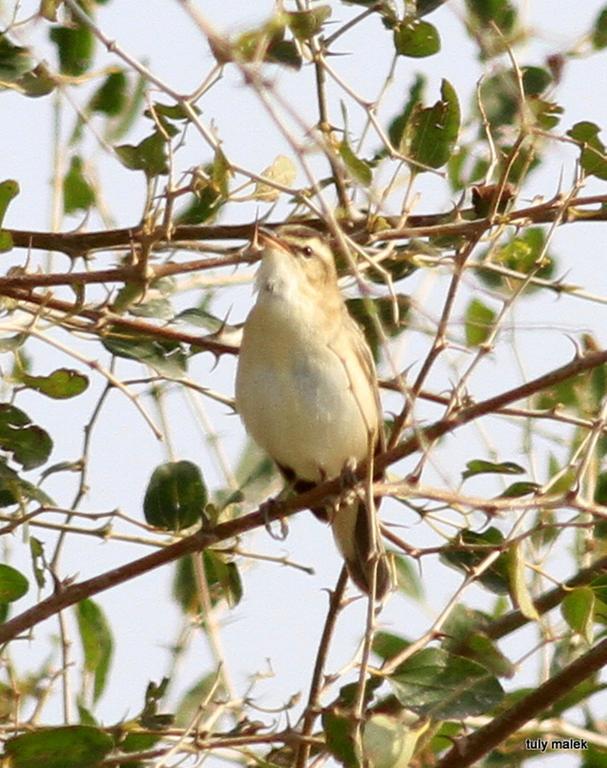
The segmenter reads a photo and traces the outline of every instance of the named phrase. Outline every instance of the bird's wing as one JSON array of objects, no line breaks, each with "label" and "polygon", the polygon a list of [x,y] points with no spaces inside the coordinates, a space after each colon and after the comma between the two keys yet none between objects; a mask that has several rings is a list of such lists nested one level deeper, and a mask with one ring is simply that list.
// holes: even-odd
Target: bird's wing
[{"label": "bird's wing", "polygon": [[[369,386],[369,391],[374,400],[375,412],[375,423],[373,427],[375,434],[375,453],[383,452],[386,442],[382,409],[380,398],[375,365],[371,351],[366,341],[363,331],[344,306],[343,324],[354,353],[352,357],[346,356],[339,356],[345,368],[356,398],[355,384],[356,378],[354,372],[350,370],[350,366],[356,366],[363,372],[364,378]],[[361,406],[363,419],[365,415]]]}]

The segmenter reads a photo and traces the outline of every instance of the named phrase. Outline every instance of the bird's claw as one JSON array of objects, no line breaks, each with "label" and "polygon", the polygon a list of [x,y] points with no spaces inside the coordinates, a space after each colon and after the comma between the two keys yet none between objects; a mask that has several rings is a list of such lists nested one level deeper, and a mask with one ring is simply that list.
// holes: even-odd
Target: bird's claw
[{"label": "bird's claw", "polygon": [[[279,541],[284,541],[288,534],[288,525],[286,519],[280,516],[280,511],[282,507],[282,502],[276,498],[272,497],[261,503],[259,508],[263,518],[265,529],[272,538]],[[279,531],[277,534],[272,528],[272,523],[277,519],[279,523]]]}]

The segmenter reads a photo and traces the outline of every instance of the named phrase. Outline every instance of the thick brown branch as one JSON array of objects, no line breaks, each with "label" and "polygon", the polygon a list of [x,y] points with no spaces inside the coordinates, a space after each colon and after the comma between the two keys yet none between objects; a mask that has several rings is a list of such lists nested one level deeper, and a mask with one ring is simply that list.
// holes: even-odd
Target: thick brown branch
[{"label": "thick brown branch", "polygon": [[489,753],[509,736],[516,732],[520,727],[560,699],[583,681],[602,668],[607,662],[607,638],[574,661],[496,718],[470,735],[458,740],[446,756],[436,764],[436,768],[467,768]]},{"label": "thick brown branch", "polygon": [[[378,233],[374,236],[375,240],[447,235],[477,236],[497,224],[550,223],[562,216],[564,223],[580,220],[594,222],[607,221],[607,194],[574,198],[567,201],[556,199],[501,215],[495,218],[476,218],[472,208],[459,212],[458,216],[453,212],[408,216],[406,227]],[[139,226],[104,231],[59,233],[15,230],[4,230],[11,234],[15,246],[35,250],[46,250],[62,252],[72,257],[81,256],[96,250],[128,248],[145,240],[164,247],[182,242],[213,240],[249,240],[253,236],[255,224],[235,225],[178,225],[172,230],[170,240],[165,229],[160,227],[150,233]],[[311,219],[301,222],[324,231],[324,223]],[[388,224],[398,227],[398,217],[384,217]],[[574,210],[591,205],[600,205],[600,209],[589,211]],[[283,222],[263,224],[270,229],[280,226]],[[568,211],[563,217],[563,209]]]},{"label": "thick brown branch", "polygon": [[[532,602],[539,614],[543,614],[559,605],[567,594],[574,588],[586,585],[599,575],[607,571],[607,556],[601,558],[588,567],[581,570],[565,582],[546,592]],[[497,640],[529,623],[529,619],[524,616],[520,610],[513,610],[488,624],[482,630],[489,638]]]}]

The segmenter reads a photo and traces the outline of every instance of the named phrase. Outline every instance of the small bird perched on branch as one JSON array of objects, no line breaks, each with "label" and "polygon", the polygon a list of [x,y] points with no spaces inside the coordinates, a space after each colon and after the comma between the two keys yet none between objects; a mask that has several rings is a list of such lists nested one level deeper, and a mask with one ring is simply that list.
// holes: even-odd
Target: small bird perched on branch
[{"label": "small bird perched on branch", "polygon": [[[355,464],[369,458],[384,446],[383,422],[373,358],[360,329],[349,314],[337,283],[337,275],[332,251],[316,231],[297,225],[286,225],[275,233],[258,230],[258,240],[262,248],[262,261],[256,277],[257,300],[245,323],[236,379],[236,405],[245,426],[256,443],[270,455],[297,492],[305,491],[322,481],[347,475]],[[361,590],[370,594],[375,570],[375,598],[382,599],[391,586],[391,569],[381,539],[373,505],[356,495],[337,506],[312,510],[320,519],[330,520],[335,540],[345,560],[350,577]]]}]

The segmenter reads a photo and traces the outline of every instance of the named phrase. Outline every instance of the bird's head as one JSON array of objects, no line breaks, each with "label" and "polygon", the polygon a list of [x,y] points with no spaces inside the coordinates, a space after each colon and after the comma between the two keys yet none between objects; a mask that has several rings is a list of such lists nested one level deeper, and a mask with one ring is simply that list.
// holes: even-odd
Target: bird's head
[{"label": "bird's head", "polygon": [[294,292],[301,292],[318,294],[330,290],[337,290],[337,275],[332,251],[319,232],[308,227],[293,224],[284,226],[275,231],[271,231],[259,228],[257,239],[262,250],[262,261],[257,280],[259,289],[290,294]]}]

